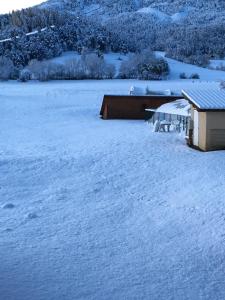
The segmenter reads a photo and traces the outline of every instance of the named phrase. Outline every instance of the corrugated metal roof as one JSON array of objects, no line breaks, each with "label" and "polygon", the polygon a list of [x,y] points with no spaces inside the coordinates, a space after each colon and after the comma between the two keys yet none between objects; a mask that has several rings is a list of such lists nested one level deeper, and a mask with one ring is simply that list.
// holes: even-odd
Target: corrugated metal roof
[{"label": "corrugated metal roof", "polygon": [[220,89],[210,90],[201,90],[195,89],[197,90],[182,90],[182,94],[187,98],[195,105],[200,109],[203,110],[225,110],[225,90]]}]

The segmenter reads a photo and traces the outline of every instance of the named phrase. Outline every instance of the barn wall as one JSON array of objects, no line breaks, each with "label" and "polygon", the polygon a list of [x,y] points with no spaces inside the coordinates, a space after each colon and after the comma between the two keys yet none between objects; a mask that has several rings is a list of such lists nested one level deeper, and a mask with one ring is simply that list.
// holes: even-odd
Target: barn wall
[{"label": "barn wall", "polygon": [[206,151],[207,147],[207,123],[206,112],[199,112],[199,126],[198,124],[199,130],[199,147],[201,150]]},{"label": "barn wall", "polygon": [[[199,141],[198,148],[204,151],[218,150],[225,149],[225,111],[199,111],[199,125],[198,123],[199,131],[198,129],[199,135]],[[191,112],[191,118],[193,121],[193,113],[194,109],[192,105]]]},{"label": "barn wall", "polygon": [[170,102],[177,100],[182,98],[182,96],[122,96],[106,95],[104,97],[100,114],[103,119],[145,119],[145,109],[150,108],[155,109],[164,104]]},{"label": "barn wall", "polygon": [[216,150],[225,149],[225,111],[216,112],[206,112],[207,125],[206,142],[206,150]]},{"label": "barn wall", "polygon": [[125,101],[120,102],[122,103],[114,102],[109,102],[107,105],[108,108],[107,119],[144,119],[145,117],[145,108],[144,104],[136,101],[130,102],[132,101],[127,100]]}]

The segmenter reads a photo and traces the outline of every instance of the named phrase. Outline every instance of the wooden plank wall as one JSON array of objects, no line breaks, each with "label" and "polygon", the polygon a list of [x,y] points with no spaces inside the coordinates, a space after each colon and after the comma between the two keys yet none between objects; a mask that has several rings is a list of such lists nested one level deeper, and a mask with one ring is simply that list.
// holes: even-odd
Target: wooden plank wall
[{"label": "wooden plank wall", "polygon": [[155,109],[164,104],[183,98],[182,96],[158,96],[154,95],[150,96],[132,96],[128,95],[124,96],[110,95],[105,95],[103,99],[102,105],[100,113],[103,119],[145,119],[145,109]]}]

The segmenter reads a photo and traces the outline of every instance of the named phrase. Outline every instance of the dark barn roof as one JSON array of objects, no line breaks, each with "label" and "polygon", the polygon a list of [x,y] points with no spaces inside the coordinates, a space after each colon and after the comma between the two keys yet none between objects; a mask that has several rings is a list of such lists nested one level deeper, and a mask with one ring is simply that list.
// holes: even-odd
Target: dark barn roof
[{"label": "dark barn roof", "polygon": [[162,105],[182,98],[182,96],[171,96],[157,95],[139,96],[135,96],[127,95],[125,96],[105,95],[103,100],[101,109],[100,114],[103,119],[145,119],[145,109],[155,109]]}]

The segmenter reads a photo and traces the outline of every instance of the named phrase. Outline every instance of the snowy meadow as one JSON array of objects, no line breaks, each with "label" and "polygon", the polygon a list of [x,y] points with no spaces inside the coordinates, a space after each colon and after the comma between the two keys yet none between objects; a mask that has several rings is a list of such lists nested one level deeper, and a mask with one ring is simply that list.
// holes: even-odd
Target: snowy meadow
[{"label": "snowy meadow", "polygon": [[111,120],[105,121],[98,118],[103,94],[127,94],[131,85],[148,86],[156,90],[171,88],[176,91],[186,88],[203,88],[216,87],[218,83],[194,81],[177,81],[147,82],[127,80],[106,80],[102,81],[65,81],[45,83],[30,82],[25,84],[12,82],[0,83],[0,258],[0,300],[24,300],[121,299],[182,300],[207,299],[220,300],[225,298],[225,204],[224,200],[225,180],[225,168],[224,151],[204,153],[188,148],[182,136],[174,133],[152,133],[150,126],[144,121]]}]

